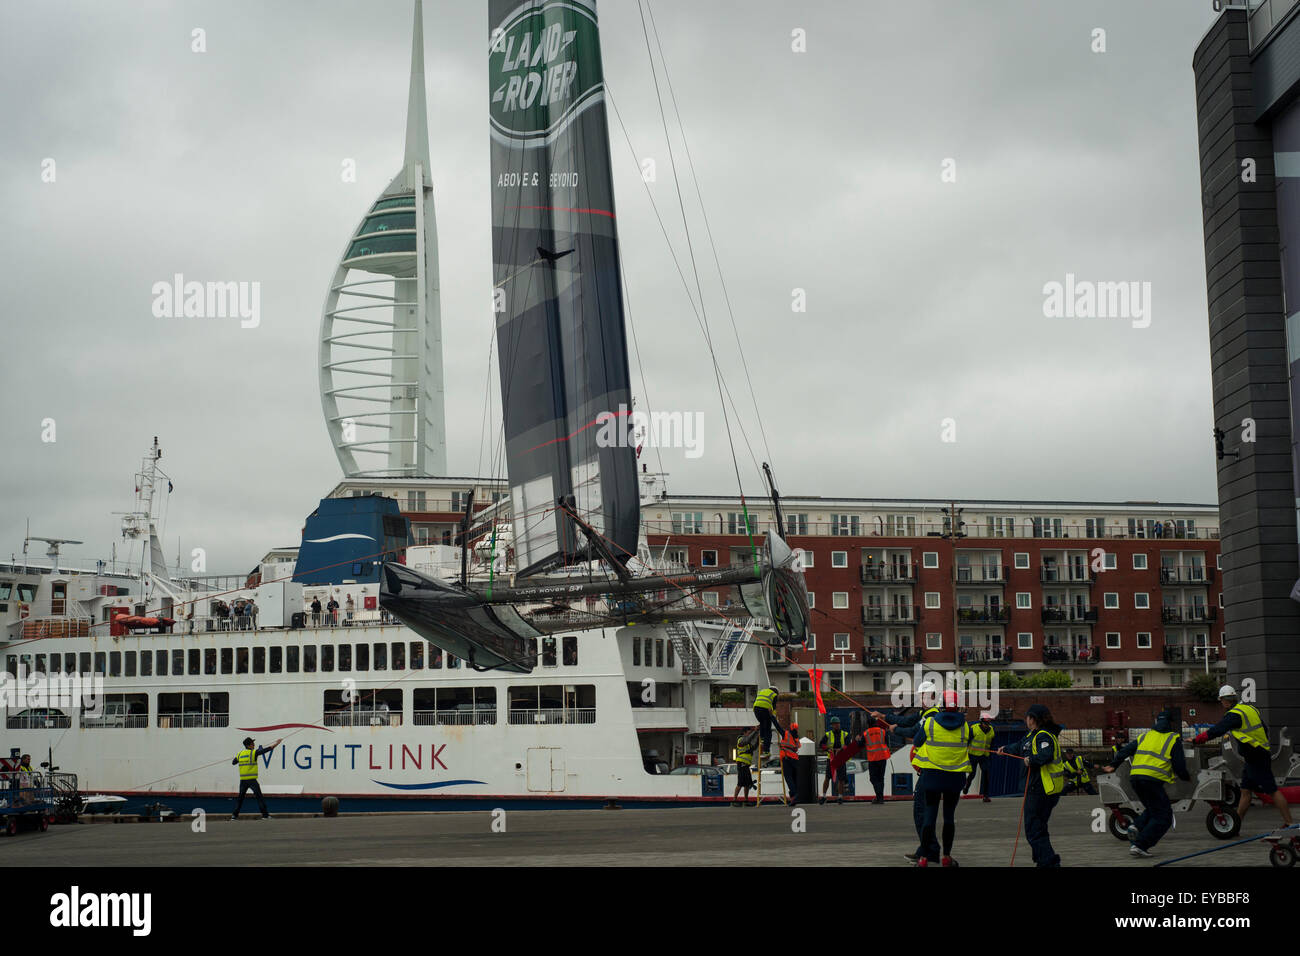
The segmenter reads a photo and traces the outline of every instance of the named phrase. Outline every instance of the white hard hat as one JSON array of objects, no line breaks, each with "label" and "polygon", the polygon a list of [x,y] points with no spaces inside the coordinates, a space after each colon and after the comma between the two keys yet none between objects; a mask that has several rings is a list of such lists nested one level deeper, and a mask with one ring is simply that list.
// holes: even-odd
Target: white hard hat
[{"label": "white hard hat", "polygon": [[1227,697],[1234,697],[1238,696],[1236,690],[1230,685],[1223,685],[1218,692],[1218,698],[1221,699]]},{"label": "white hard hat", "polygon": [[937,690],[936,686],[932,681],[926,680],[921,683],[917,688],[917,693],[923,694],[928,693],[935,693]]}]

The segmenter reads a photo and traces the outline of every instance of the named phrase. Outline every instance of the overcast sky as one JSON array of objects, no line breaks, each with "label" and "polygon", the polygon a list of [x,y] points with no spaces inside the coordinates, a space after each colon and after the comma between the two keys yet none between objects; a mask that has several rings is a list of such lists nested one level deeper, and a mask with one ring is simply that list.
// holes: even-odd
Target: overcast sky
[{"label": "overcast sky", "polygon": [[[786,495],[1216,501],[1211,395],[1192,54],[1214,17],[1209,0],[812,2],[653,0],[654,13],[780,483]],[[315,369],[321,305],[348,232],[401,165],[410,52],[411,0],[148,3],[0,3],[0,256],[7,281],[0,352],[0,555],[20,552],[26,518],[34,534],[85,539],[72,558],[105,556],[133,499],[132,475],[155,433],[176,488],[166,517],[166,552],[206,547],[210,570],[248,569],[268,547],[297,544],[302,519],[341,476],[323,424]],[[650,394],[637,396],[652,408],[704,412],[703,457],[663,452],[672,492],[733,494],[737,486],[705,345],[642,184],[636,159],[655,158],[659,175],[651,190],[683,259],[682,228],[636,3],[600,3],[605,74],[638,156],[632,157],[616,123],[612,148],[627,291]],[[425,0],[427,97],[441,264],[450,473],[468,475],[479,467],[488,343],[492,332],[485,2]],[[151,287],[179,272],[194,280],[261,282],[261,326],[244,330],[237,319],[155,319]],[[1044,285],[1070,273],[1083,280],[1150,282],[1150,321],[1044,317]],[[691,184],[683,179],[714,341],[758,458],[765,454]],[[747,492],[760,487],[740,430],[735,435]],[[191,52],[193,29],[206,30],[206,53]],[[793,289],[806,290],[806,313],[791,312]],[[341,163],[356,160],[357,182],[341,182]],[[806,52],[792,52],[792,30],[806,30]],[[956,442],[941,441],[943,419],[955,419]],[[45,418],[56,420],[57,441],[41,441]],[[955,160],[956,182],[942,182],[944,160]],[[1093,52],[1095,28],[1105,29],[1105,53]],[[44,160],[55,160],[55,182],[42,182]]]}]

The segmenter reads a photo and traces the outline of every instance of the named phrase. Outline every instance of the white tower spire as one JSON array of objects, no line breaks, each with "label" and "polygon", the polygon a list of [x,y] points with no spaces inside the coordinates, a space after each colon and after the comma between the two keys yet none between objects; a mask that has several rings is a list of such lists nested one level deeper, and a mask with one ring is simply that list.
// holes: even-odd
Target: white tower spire
[{"label": "white tower spire", "polygon": [[416,0],[403,167],[370,207],[348,241],[331,283],[322,316],[320,351],[321,398],[330,437],[345,475],[433,476],[446,475],[445,415],[437,247],[425,91],[421,0]]}]

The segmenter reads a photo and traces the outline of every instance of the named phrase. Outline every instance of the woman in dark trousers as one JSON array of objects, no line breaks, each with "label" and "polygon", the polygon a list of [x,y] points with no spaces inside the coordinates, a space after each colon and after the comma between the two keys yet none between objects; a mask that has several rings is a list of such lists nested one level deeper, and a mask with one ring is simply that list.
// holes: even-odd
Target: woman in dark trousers
[{"label": "woman in dark trousers", "polygon": [[[918,706],[926,708],[919,713],[908,715],[901,713],[885,714],[872,710],[869,715],[886,726],[890,732],[914,735],[923,720],[939,710],[931,704],[938,689],[934,683],[927,680],[918,685],[915,698]],[[925,809],[924,798],[918,780],[913,793],[913,820],[919,841],[922,833]],[[912,767],[919,772],[924,765],[924,750],[913,746]],[[920,843],[914,853],[904,854],[905,859],[914,864],[923,856],[924,847]]]},{"label": "woman in dark trousers", "polygon": [[[948,689],[943,696],[943,710],[923,720],[914,740],[914,746],[925,749],[927,758],[918,783],[925,805],[921,842],[924,853],[916,861],[917,866],[941,865],[949,868],[957,865],[950,855],[955,836],[955,811],[971,768],[969,754],[971,732],[964,715],[958,708],[958,693]],[[940,804],[944,820],[942,849],[936,836]]]},{"label": "woman in dark trousers", "polygon": [[1025,721],[1029,733],[1020,741],[1005,748],[1004,753],[1023,756],[1028,776],[1024,806],[1024,827],[1035,864],[1040,867],[1060,867],[1060,858],[1051,845],[1048,829],[1048,820],[1064,789],[1065,770],[1058,738],[1062,728],[1054,721],[1048,707],[1035,703],[1027,709]]}]

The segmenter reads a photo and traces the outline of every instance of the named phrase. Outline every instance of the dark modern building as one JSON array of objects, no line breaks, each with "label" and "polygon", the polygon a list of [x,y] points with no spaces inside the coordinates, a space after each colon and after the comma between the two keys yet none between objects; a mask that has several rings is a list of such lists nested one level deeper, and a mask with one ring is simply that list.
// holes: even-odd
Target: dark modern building
[{"label": "dark modern building", "polygon": [[[1197,103],[1215,427],[1222,430],[1224,455],[1218,463],[1223,594],[1230,683],[1254,680],[1265,719],[1273,726],[1300,727],[1300,604],[1297,524],[1300,519],[1300,473],[1297,469],[1300,354],[1300,88],[1300,0],[1224,1],[1219,16],[1198,46],[1193,59]],[[1297,308],[1288,306],[1288,288]]]}]

